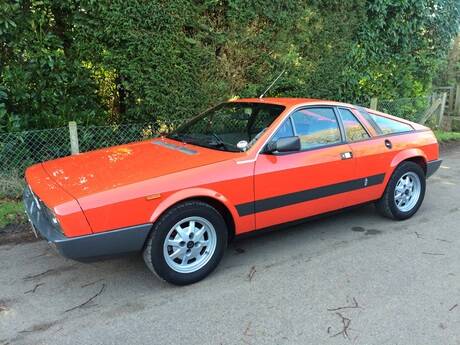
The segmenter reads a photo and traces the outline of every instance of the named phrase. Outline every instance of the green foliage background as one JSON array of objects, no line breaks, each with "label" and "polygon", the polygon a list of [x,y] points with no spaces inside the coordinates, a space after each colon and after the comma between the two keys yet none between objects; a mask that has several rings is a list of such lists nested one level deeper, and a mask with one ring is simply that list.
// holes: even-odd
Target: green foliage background
[{"label": "green foliage background", "polygon": [[123,0],[0,0],[0,131],[61,126],[72,120],[85,124],[120,123],[189,117],[217,102],[236,96],[257,96],[284,67],[287,73],[269,94],[275,96],[303,96],[367,103],[369,97],[376,95],[383,98],[415,97],[426,94],[454,35],[458,32],[460,20],[460,0],[378,0],[372,1],[302,0],[171,0],[167,1]]}]

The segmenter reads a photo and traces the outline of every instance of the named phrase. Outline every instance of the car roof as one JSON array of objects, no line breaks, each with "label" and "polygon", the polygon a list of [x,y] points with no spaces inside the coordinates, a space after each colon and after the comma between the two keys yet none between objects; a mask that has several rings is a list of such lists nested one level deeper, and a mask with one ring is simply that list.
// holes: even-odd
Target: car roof
[{"label": "car roof", "polygon": [[286,98],[268,97],[266,98],[245,98],[233,100],[233,102],[246,102],[263,103],[281,105],[288,107],[296,106],[300,104],[317,103],[335,105],[339,105],[352,106],[352,105],[340,102],[325,100],[310,98]]},{"label": "car roof", "polygon": [[306,105],[310,103],[314,105],[326,105],[347,107],[356,109],[362,108],[368,112],[385,117],[409,124],[416,129],[426,129],[426,127],[408,120],[385,113],[364,107],[342,102],[310,98],[297,98],[269,97],[265,98],[249,98],[235,99],[230,102],[244,102],[259,103],[274,104],[284,106],[290,110],[298,105]]}]

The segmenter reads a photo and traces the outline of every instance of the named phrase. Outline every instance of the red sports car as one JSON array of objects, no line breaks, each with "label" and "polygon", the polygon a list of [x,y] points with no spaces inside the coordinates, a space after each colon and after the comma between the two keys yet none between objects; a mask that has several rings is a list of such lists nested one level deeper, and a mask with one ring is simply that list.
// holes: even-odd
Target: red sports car
[{"label": "red sports car", "polygon": [[348,104],[311,99],[265,98],[261,99],[242,99],[222,104],[192,119],[169,134],[145,141],[103,149],[37,164],[27,169],[24,201],[29,218],[34,227],[64,256],[81,261],[131,252],[142,252],[147,266],[160,277],[173,284],[184,285],[201,280],[217,266],[228,243],[234,236],[292,222],[358,204],[373,202],[384,216],[399,220],[411,217],[421,205],[425,192],[425,181],[440,165],[437,140],[429,128],[390,115]]}]

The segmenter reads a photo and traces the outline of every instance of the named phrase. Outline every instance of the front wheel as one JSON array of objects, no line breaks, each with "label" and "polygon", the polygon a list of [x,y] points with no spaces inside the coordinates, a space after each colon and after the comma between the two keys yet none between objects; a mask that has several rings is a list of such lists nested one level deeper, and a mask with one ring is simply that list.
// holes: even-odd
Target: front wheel
[{"label": "front wheel", "polygon": [[382,198],[376,202],[377,210],[386,217],[399,220],[403,220],[411,217],[416,213],[424,199],[426,184],[425,174],[422,168],[418,164],[408,161],[400,164],[395,170],[388,183]]},{"label": "front wheel", "polygon": [[144,259],[148,267],[161,278],[175,285],[187,285],[201,280],[213,271],[220,261],[222,257],[227,244],[227,226],[220,213],[210,205],[200,201],[191,200],[177,205],[166,212],[154,225],[144,250]]}]

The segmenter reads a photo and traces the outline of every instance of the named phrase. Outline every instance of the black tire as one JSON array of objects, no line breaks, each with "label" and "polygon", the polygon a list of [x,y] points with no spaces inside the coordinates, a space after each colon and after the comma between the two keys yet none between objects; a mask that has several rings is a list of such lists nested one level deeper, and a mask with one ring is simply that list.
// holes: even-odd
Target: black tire
[{"label": "black tire", "polygon": [[[376,207],[380,214],[386,217],[397,220],[404,220],[410,218],[416,213],[423,201],[426,187],[426,179],[424,171],[418,164],[410,161],[406,161],[398,165],[391,177],[381,199],[376,202]],[[409,172],[415,173],[420,178],[420,194],[417,203],[409,210],[405,212],[401,211],[396,205],[394,196],[397,183],[402,176]]]},{"label": "black tire", "polygon": [[[200,281],[211,273],[218,265],[222,257],[227,244],[228,233],[226,224],[221,214],[213,207],[206,203],[195,200],[191,200],[175,205],[167,211],[154,223],[143,253],[144,260],[149,269],[160,278],[175,285],[188,285]],[[216,235],[216,247],[208,262],[204,266],[193,272],[189,273],[182,273],[176,271],[168,265],[163,253],[163,247],[166,237],[173,226],[182,220],[189,217],[200,217],[206,219],[214,227]]]}]

